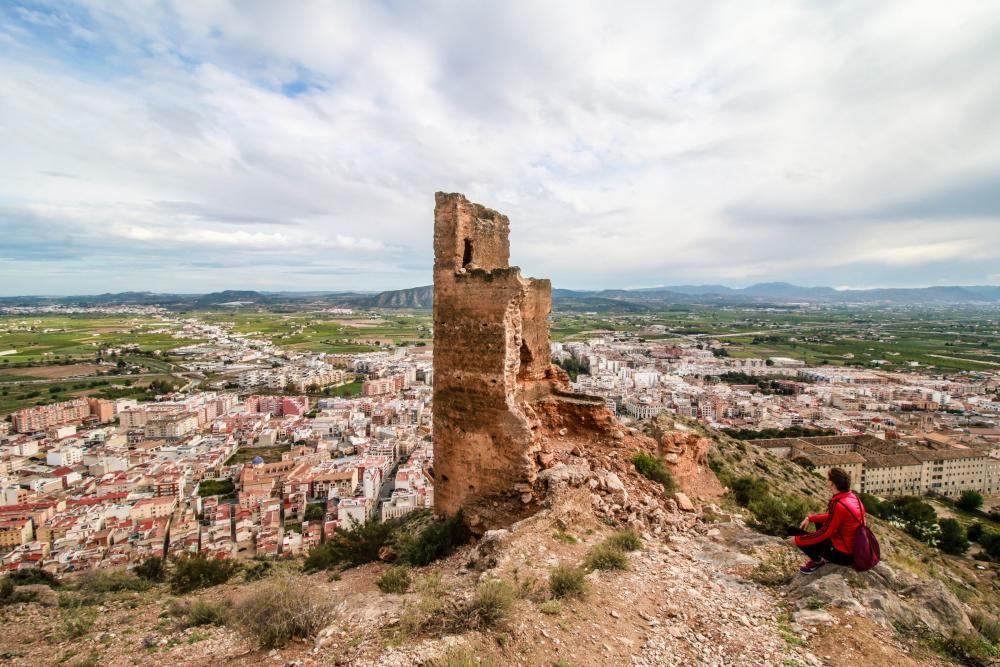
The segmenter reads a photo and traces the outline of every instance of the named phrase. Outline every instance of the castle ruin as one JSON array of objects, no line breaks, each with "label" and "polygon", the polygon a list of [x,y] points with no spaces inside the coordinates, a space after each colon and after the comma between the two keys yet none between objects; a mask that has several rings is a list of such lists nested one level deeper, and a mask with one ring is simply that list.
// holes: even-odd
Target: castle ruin
[{"label": "castle ruin", "polygon": [[550,362],[549,315],[551,308],[551,281],[522,277],[519,268],[509,266],[509,222],[506,216],[468,200],[461,194],[436,193],[434,240],[434,439],[435,511],[440,515],[452,515],[462,508],[468,525],[477,532],[509,523],[530,512],[537,501],[534,485],[554,446],[548,435],[566,435],[575,424],[591,434],[606,432],[613,419],[600,399],[569,394],[567,374]]}]

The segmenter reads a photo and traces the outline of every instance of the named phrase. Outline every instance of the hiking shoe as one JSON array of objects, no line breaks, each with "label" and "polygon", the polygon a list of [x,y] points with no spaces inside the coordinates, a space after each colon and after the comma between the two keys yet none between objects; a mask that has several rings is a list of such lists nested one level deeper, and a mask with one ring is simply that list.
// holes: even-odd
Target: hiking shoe
[{"label": "hiking shoe", "polygon": [[824,560],[810,560],[800,567],[800,572],[803,574],[810,574],[814,572],[826,564]]}]

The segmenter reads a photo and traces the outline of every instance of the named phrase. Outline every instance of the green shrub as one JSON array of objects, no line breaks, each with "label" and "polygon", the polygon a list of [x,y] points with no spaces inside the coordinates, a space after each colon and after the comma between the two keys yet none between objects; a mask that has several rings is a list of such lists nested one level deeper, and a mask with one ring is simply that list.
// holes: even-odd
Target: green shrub
[{"label": "green shrub", "polygon": [[966,531],[967,539],[971,542],[978,542],[983,533],[983,524],[976,522],[969,525]]},{"label": "green shrub", "polygon": [[254,560],[245,564],[243,568],[243,574],[244,580],[248,582],[257,581],[270,575],[273,567],[271,561],[258,560]]},{"label": "green shrub", "polygon": [[201,599],[197,600],[176,600],[172,602],[168,610],[169,614],[178,620],[183,627],[197,627],[209,625],[225,625],[229,609],[228,602],[214,602]]},{"label": "green shrub", "polygon": [[304,569],[308,571],[315,571],[337,567],[352,567],[377,560],[379,551],[393,540],[401,523],[397,521],[369,521],[364,523],[353,523],[349,529],[337,528],[326,542],[312,549],[305,560]]},{"label": "green shrub", "polygon": [[613,547],[627,552],[641,550],[642,542],[640,536],[634,530],[626,529],[615,533],[606,539],[605,543]]},{"label": "green shrub", "polygon": [[638,472],[650,480],[660,483],[666,492],[673,492],[676,487],[673,477],[669,471],[665,468],[661,459],[647,452],[639,450],[634,456],[632,460],[635,467]]},{"label": "green shrub", "polygon": [[995,615],[979,612],[973,612],[970,616],[971,623],[983,637],[992,644],[1000,646],[1000,620]]},{"label": "green shrub", "polygon": [[974,633],[964,633],[956,632],[950,635],[935,637],[930,640],[932,647],[943,655],[961,664],[979,667],[984,667],[995,664],[994,659],[1000,655],[997,648],[980,636]]},{"label": "green shrub", "polygon": [[964,530],[957,520],[950,518],[946,518],[938,521],[940,532],[938,538],[938,548],[943,552],[954,555],[963,555],[971,546]]},{"label": "green shrub", "polygon": [[810,506],[804,501],[798,497],[787,495],[778,496],[774,495],[765,495],[751,501],[749,505],[753,518],[750,524],[752,528],[766,534],[777,536],[787,536],[789,528],[799,524],[805,516],[810,513]]},{"label": "green shrub", "polygon": [[784,586],[790,582],[798,571],[800,559],[796,553],[789,549],[781,549],[762,559],[747,575],[750,580],[762,585],[770,587]]},{"label": "green shrub", "polygon": [[543,614],[556,615],[560,613],[562,609],[561,603],[557,600],[548,600],[539,605],[539,609]]},{"label": "green shrub", "polygon": [[628,567],[628,559],[624,551],[606,541],[590,549],[585,559],[584,563],[585,569],[594,570],[626,570]]},{"label": "green shrub", "polygon": [[730,480],[728,484],[730,490],[736,503],[741,506],[746,507],[752,502],[761,498],[768,494],[768,489],[767,482],[763,479],[755,476],[745,475]]},{"label": "green shrub", "polygon": [[149,557],[144,560],[133,569],[133,573],[140,578],[147,581],[159,583],[165,581],[167,575],[165,559],[157,557]]},{"label": "green shrub", "polygon": [[273,577],[254,586],[234,601],[226,623],[247,639],[264,648],[274,648],[283,646],[293,639],[310,639],[325,626],[331,612],[331,607],[324,592],[310,585],[307,581],[284,577]]},{"label": "green shrub", "polygon": [[60,609],[60,615],[65,636],[70,639],[75,639],[86,635],[94,624],[97,618],[97,610],[91,607],[75,606]]},{"label": "green shrub", "polygon": [[402,560],[416,566],[423,566],[450,554],[458,546],[465,542],[469,538],[470,534],[464,524],[461,509],[455,515],[442,521],[436,520],[425,526],[415,536],[404,533],[399,539],[398,550]]},{"label": "green shrub", "polygon": [[61,584],[55,575],[45,570],[31,568],[33,569],[22,569],[11,571],[6,576],[17,586],[34,585],[39,584],[48,586],[51,588],[59,588]]},{"label": "green shrub", "polygon": [[95,570],[84,573],[74,582],[74,587],[85,594],[99,595],[109,593],[115,593],[127,591],[143,591],[149,588],[150,584],[145,580],[138,577],[124,569],[111,569],[107,570]]},{"label": "green shrub", "polygon": [[185,593],[204,588],[220,585],[226,582],[239,571],[240,567],[236,561],[212,558],[203,554],[187,554],[173,558],[174,569],[170,579],[171,588],[177,593]]},{"label": "green shrub", "polygon": [[585,573],[581,568],[567,565],[559,565],[550,570],[549,585],[550,591],[553,597],[558,599],[567,598],[580,598],[584,596],[586,590]]},{"label": "green shrub", "polygon": [[326,513],[326,508],[325,503],[312,503],[306,505],[304,517],[304,521],[313,521],[322,520]]},{"label": "green shrub", "polygon": [[387,593],[402,594],[407,592],[411,584],[411,579],[409,571],[406,567],[401,566],[397,566],[392,568],[382,575],[377,581],[377,585],[383,593]]},{"label": "green shrub", "polygon": [[491,579],[479,585],[470,604],[468,617],[473,628],[494,629],[505,623],[508,618],[516,596],[514,590],[507,582],[497,579]]},{"label": "green shrub", "polygon": [[496,664],[494,660],[487,656],[479,656],[474,652],[464,648],[455,648],[448,651],[444,657],[431,663],[428,663],[430,667],[494,667]]},{"label": "green shrub", "polygon": [[961,493],[959,500],[958,498],[956,505],[958,508],[969,512],[973,512],[979,509],[983,503],[983,496],[978,492],[974,490],[966,490]]},{"label": "green shrub", "polygon": [[567,544],[571,545],[577,543],[577,538],[571,534],[561,530],[558,530],[553,533],[552,537],[558,541]]}]

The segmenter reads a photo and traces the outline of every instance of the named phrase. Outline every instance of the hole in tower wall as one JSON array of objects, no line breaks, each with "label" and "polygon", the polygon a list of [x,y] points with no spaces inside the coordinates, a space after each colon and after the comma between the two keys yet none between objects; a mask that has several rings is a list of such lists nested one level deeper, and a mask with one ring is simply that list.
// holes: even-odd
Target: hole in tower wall
[{"label": "hole in tower wall", "polygon": [[520,364],[518,376],[523,377],[527,374],[527,369],[533,358],[530,350],[525,340],[522,342],[520,349]]},{"label": "hole in tower wall", "polygon": [[464,250],[462,264],[463,267],[471,263],[473,259],[473,244],[471,239],[464,239]]}]

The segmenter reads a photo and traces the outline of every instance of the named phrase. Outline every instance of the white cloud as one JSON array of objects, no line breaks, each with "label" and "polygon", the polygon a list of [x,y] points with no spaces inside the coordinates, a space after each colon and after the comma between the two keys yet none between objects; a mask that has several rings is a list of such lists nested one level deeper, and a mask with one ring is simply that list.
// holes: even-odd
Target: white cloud
[{"label": "white cloud", "polygon": [[[76,251],[83,281],[46,274],[53,265],[30,237],[12,234],[41,276],[0,272],[4,292],[98,288],[122,275],[116,264],[141,256],[129,274],[137,289],[160,283],[163,266],[174,260],[204,264],[173,279],[205,281],[202,288],[271,286],[377,290],[425,283],[429,278],[433,191],[455,189],[511,215],[514,257],[531,275],[549,275],[562,287],[600,287],[710,280],[737,283],[777,279],[840,284],[922,283],[937,275],[957,275],[967,282],[990,281],[988,265],[1000,256],[1000,202],[994,198],[983,213],[885,213],[968,181],[1000,178],[1000,94],[991,75],[1000,59],[996,3],[782,4],[767,9],[740,4],[586,3],[403,4],[141,3],[83,1],[9,10],[0,69],[0,130],[5,138],[0,164],[0,207],[17,212],[0,219],[0,228],[23,219]],[[268,272],[238,272],[236,263],[270,262]],[[311,265],[317,280],[301,284]]]}]

